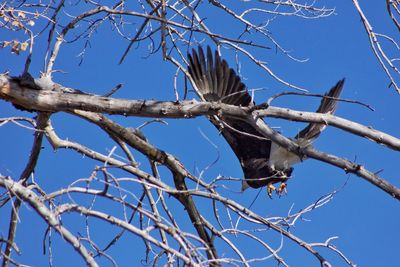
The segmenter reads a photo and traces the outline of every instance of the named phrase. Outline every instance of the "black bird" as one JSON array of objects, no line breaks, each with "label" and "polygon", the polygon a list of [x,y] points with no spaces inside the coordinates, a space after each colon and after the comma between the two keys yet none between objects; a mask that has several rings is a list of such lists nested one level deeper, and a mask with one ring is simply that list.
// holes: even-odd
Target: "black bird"
[{"label": "black bird", "polygon": [[[292,165],[302,160],[296,155],[261,135],[255,127],[244,121],[233,118],[209,116],[209,119],[222,134],[229,144],[238,158],[240,162],[245,178],[242,183],[242,191],[249,187],[256,188],[267,186],[269,196],[275,188],[272,184],[282,182],[279,190],[280,194],[285,188],[285,182],[290,177],[293,170]],[[202,48],[199,45],[198,52],[193,48],[192,54],[188,54],[189,65],[188,70],[192,80],[193,85],[206,101],[218,101],[227,104],[246,107],[255,105],[250,96],[245,86],[233,69],[229,67],[226,61],[221,59],[217,51],[215,51],[214,58],[210,47],[207,47],[207,57],[206,59]],[[335,113],[337,101],[333,98],[338,98],[342,90],[344,83],[344,79],[340,81],[324,95],[330,98],[323,98],[316,112],[320,113],[331,114]],[[325,124],[317,123],[311,123],[295,136],[295,141],[302,145],[311,145],[312,141],[317,138],[326,126]],[[262,137],[258,138],[252,137],[251,135]]]}]

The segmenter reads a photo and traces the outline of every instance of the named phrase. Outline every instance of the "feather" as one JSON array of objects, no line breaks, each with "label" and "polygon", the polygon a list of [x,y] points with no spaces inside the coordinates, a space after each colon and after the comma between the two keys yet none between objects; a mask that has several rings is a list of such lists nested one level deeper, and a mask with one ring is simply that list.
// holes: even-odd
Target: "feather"
[{"label": "feather", "polygon": [[[213,124],[222,134],[236,155],[241,165],[245,179],[242,185],[243,190],[249,187],[257,188],[279,182],[283,182],[290,177],[293,169],[291,166],[300,161],[299,157],[276,144],[273,144],[269,139],[264,137],[254,126],[242,120],[221,116],[209,116],[208,118]],[[207,49],[207,57],[205,57],[203,49],[199,47],[197,52],[194,48],[188,56],[189,65],[188,70],[190,75],[199,94],[207,101],[221,101],[222,103],[240,106],[249,106],[254,105],[248,92],[245,85],[242,83],[240,78],[233,69],[229,67],[226,61],[221,59],[217,51],[213,54],[209,46]],[[345,80],[341,80],[330,90],[322,100],[317,112],[331,114],[335,112],[336,108],[336,100],[331,98],[337,98],[340,94]],[[295,137],[298,142],[317,138],[326,125],[319,123],[311,123]]]}]

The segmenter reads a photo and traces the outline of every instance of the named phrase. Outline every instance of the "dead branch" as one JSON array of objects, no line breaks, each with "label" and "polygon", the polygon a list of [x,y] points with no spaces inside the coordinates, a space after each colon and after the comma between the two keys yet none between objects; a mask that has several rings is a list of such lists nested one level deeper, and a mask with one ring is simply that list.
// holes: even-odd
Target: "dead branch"
[{"label": "dead branch", "polygon": [[373,29],[367,17],[364,13],[359,4],[358,0],[353,0],[353,3],[360,17],[369,40],[371,48],[374,54],[390,81],[390,86],[393,86],[397,93],[400,93],[400,89],[397,81],[396,76],[392,75],[391,71],[393,71],[395,75],[400,75],[400,71],[393,63],[393,62],[382,47],[378,39],[378,35]]},{"label": "dead branch", "polygon": [[259,117],[271,117],[284,119],[301,122],[318,122],[333,126],[354,134],[364,137],[386,146],[394,150],[400,150],[400,139],[385,133],[352,121],[331,115],[289,109],[269,106],[264,110],[260,104],[260,110],[233,106],[220,103],[189,101],[170,102],[166,101],[142,100],[132,100],[111,98],[94,95],[83,94],[78,90],[73,90],[74,93],[63,93],[63,91],[71,91],[71,89],[60,86],[59,84],[51,83],[49,88],[58,87],[60,91],[44,90],[35,90],[26,86],[22,86],[15,80],[6,75],[0,75],[0,97],[5,100],[28,109],[50,112],[67,111],[77,109],[87,111],[104,113],[116,115],[158,118],[190,118],[207,115],[221,115],[235,117],[245,119],[252,111],[254,116]]},{"label": "dead branch", "polygon": [[[190,118],[201,115],[220,115],[236,117],[258,125],[264,136],[302,157],[307,156],[341,168],[346,172],[353,173],[363,178],[396,198],[400,200],[400,189],[391,184],[377,175],[367,170],[362,166],[336,156],[317,151],[311,147],[301,148],[292,141],[270,129],[262,128],[253,117],[268,116],[300,121],[319,122],[332,125],[363,137],[366,137],[396,150],[400,150],[400,140],[387,134],[353,122],[330,115],[308,112],[294,111],[287,109],[268,107],[265,112],[217,103],[187,101],[179,103],[175,102],[168,102],[127,100],[103,97],[78,93],[72,94],[62,93],[63,87],[57,84],[45,84],[49,88],[58,87],[58,92],[50,90],[36,90],[19,84],[18,81],[3,74],[0,78],[0,97],[15,104],[27,108],[50,112],[61,111],[67,111],[74,112],[75,109],[88,110],[95,112],[102,112],[110,114],[130,115],[161,118]],[[174,173],[179,173],[183,177],[191,177],[174,158],[145,145],[143,140],[133,135],[122,127],[116,127],[114,133],[128,139],[127,134],[136,139],[130,144],[136,146],[141,152],[151,156],[157,162],[169,164]],[[92,120],[98,115],[80,112],[79,115]],[[95,120],[103,124],[108,123],[106,118],[99,118]],[[103,129],[111,129],[109,125]]]},{"label": "dead branch", "polygon": [[55,213],[48,209],[36,194],[32,191],[21,184],[14,181],[9,177],[0,176],[0,186],[5,187],[13,195],[15,195],[22,200],[28,203],[46,222],[50,226],[60,234],[83,258],[87,265],[91,266],[96,267],[98,266],[92,256],[82,243],[67,229],[60,223]]},{"label": "dead branch", "polygon": [[[284,240],[289,240],[316,259],[323,266],[331,266],[324,254],[315,248],[322,247],[328,249],[350,266],[355,266],[345,254],[332,244],[332,238],[321,242],[308,243],[288,229],[301,222],[301,216],[332,201],[333,193],[286,217],[266,217],[223,195],[218,177],[207,184],[202,173],[197,177],[174,155],[155,146],[137,129],[126,128],[105,116],[106,114],[150,118],[192,118],[200,116],[235,117],[257,126],[263,135],[255,138],[268,138],[304,158],[313,158],[332,165],[359,176],[400,200],[400,189],[358,164],[317,150],[312,147],[302,147],[265,125],[259,123],[261,117],[273,117],[292,121],[324,123],[400,152],[400,139],[356,122],[335,116],[271,106],[267,104],[245,108],[216,103],[181,101],[178,82],[182,74],[190,79],[186,69],[186,51],[197,44],[213,42],[218,49],[227,48],[236,53],[239,69],[239,57],[244,57],[279,83],[294,89],[305,91],[303,87],[289,82],[266,61],[274,50],[295,62],[306,62],[279,41],[280,35],[270,33],[272,21],[289,17],[306,20],[328,17],[335,13],[335,9],[323,6],[319,2],[266,0],[254,1],[242,1],[237,5],[224,1],[151,0],[127,2],[119,0],[108,5],[95,0],[79,1],[74,6],[62,0],[57,3],[13,2],[8,0],[0,5],[0,30],[5,31],[0,40],[0,48],[11,48],[12,53],[25,57],[22,77],[11,77],[7,74],[0,74],[0,98],[11,103],[17,108],[38,114],[37,118],[12,117],[0,119],[0,126],[12,122],[35,134],[30,157],[19,179],[0,176],[1,197],[0,208],[6,208],[6,203],[10,203],[9,234],[1,254],[3,266],[18,264],[11,252],[16,246],[15,240],[18,216],[25,204],[43,219],[49,230],[43,237],[51,242],[51,229],[57,231],[81,256],[87,265],[97,266],[96,257],[105,257],[116,267],[117,261],[112,258],[109,248],[116,245],[122,235],[136,236],[144,243],[146,263],[155,265],[221,266],[225,264],[249,266],[256,262],[271,259],[284,266],[289,265],[281,253]],[[125,40],[127,49],[121,51],[120,64],[137,47],[148,47],[139,51],[149,57],[159,52],[163,59],[175,65],[174,88],[175,101],[131,100],[108,97],[121,87],[119,85],[103,96],[90,94],[52,82],[52,74],[57,71],[62,46],[84,46],[78,56],[83,60],[94,34],[101,31],[104,25],[111,27],[115,37]],[[32,176],[39,159],[44,137],[53,148],[74,151],[101,164],[93,168],[89,177],[79,178],[64,188],[58,188],[52,192],[46,192]],[[56,112],[65,112],[99,127],[99,131],[106,133],[114,143],[112,148],[106,153],[99,152],[81,143],[60,138],[49,118]],[[400,72],[395,64],[397,60],[390,57],[380,43],[383,39],[398,49],[397,40],[387,34],[375,32],[357,0],[352,0],[367,33],[372,50],[395,89],[399,92],[397,76]],[[89,218],[103,221],[120,231],[104,246],[99,246]],[[83,215],[85,236],[72,233],[61,221],[69,213]],[[262,256],[252,256],[237,243],[237,237],[250,239],[262,249]],[[387,12],[394,25],[399,29],[399,1],[386,0]],[[35,60],[37,54],[43,55],[42,79],[33,79],[29,74],[29,69],[36,69]],[[272,245],[258,234],[269,230],[282,240],[279,246]],[[108,213],[96,202],[100,199],[106,201],[121,211],[121,215]],[[225,31],[213,26],[223,18],[236,27]],[[88,197],[91,205],[83,206],[80,202],[80,197]],[[208,9],[218,15],[218,20],[208,14]],[[17,38],[9,41],[8,33],[16,34]],[[208,208],[214,212],[204,212],[203,203]],[[50,260],[52,265],[51,243],[49,244]],[[188,231],[184,231],[189,223],[193,224]],[[177,207],[185,214],[177,213]]]}]

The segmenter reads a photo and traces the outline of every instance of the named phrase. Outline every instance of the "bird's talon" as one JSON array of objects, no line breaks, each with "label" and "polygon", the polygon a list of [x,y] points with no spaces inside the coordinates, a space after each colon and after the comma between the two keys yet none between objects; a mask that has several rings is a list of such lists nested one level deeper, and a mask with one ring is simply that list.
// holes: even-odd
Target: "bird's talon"
[{"label": "bird's talon", "polygon": [[267,185],[267,192],[269,197],[272,198],[272,192],[276,191],[276,187],[272,185],[274,184],[270,183]]},{"label": "bird's talon", "polygon": [[279,187],[278,191],[279,195],[282,195],[284,191],[285,194],[287,194],[287,189],[286,189],[287,187],[285,183],[283,182],[282,182]]}]

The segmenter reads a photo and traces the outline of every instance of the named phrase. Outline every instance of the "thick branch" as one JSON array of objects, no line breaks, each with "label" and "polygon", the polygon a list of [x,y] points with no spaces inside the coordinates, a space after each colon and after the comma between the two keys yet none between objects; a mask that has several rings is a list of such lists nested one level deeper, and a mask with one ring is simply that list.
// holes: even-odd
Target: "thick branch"
[{"label": "thick branch", "polygon": [[[46,126],[46,135],[55,148],[66,147],[77,150],[88,156],[101,161],[106,162],[111,165],[117,166],[135,175],[139,175],[144,178],[148,183],[145,184],[159,188],[165,192],[177,197],[184,194],[184,198],[192,195],[214,199],[219,201],[239,214],[244,215],[244,218],[252,222],[265,225],[286,236],[304,248],[318,258],[319,261],[326,262],[324,258],[319,253],[315,251],[305,242],[299,238],[281,228],[277,225],[268,221],[268,220],[263,217],[256,214],[237,203],[216,193],[197,190],[178,190],[170,187],[154,177],[141,171],[134,167],[114,159],[105,155],[101,155],[92,151],[90,151],[86,148],[70,141],[60,140],[55,134],[51,127],[52,126]],[[46,196],[47,200],[54,197],[58,194],[62,194],[68,192],[74,192],[70,186],[67,190],[62,190],[56,194]],[[83,189],[82,193],[88,193],[88,189]],[[199,224],[198,227],[204,227],[204,225]],[[96,193],[102,194],[102,190]],[[197,219],[195,222],[199,222]]]},{"label": "thick branch", "polygon": [[[400,150],[400,140],[389,135],[356,123],[330,115],[296,111],[270,107],[264,112],[254,111],[250,108],[245,108],[217,103],[189,101],[179,102],[142,101],[110,98],[84,94],[74,91],[75,93],[61,93],[66,91],[71,92],[71,89],[64,88],[56,84],[45,84],[46,90],[35,89],[22,85],[17,80],[1,74],[0,79],[0,97],[8,101],[26,108],[44,111],[66,111],[73,112],[74,109],[115,114],[150,117],[188,118],[203,115],[220,115],[236,117],[254,123],[258,121],[251,118],[263,115],[268,115],[269,110],[276,117],[302,121],[309,121],[325,123],[330,122],[335,126],[383,144],[395,150]],[[297,144],[283,136],[278,134],[263,124],[257,124],[266,137],[300,156],[306,156],[323,161],[364,178],[371,183],[377,186],[394,197],[400,200],[400,190],[383,179],[362,167],[347,160],[309,148],[300,148]],[[170,157],[154,149],[154,153],[142,149],[152,148],[147,146],[141,147],[142,140],[137,139],[130,144],[154,159],[167,165],[185,177],[190,176],[175,159]],[[118,127],[113,131],[119,135],[127,133],[126,129]],[[38,87],[40,81],[31,87]],[[98,120],[102,125],[106,122]],[[123,137],[129,142],[129,138]],[[54,88],[57,90],[48,90]]]},{"label": "thick branch", "polygon": [[[251,109],[217,103],[190,101],[170,102],[166,101],[118,99],[78,93],[81,91],[75,90],[76,93],[62,93],[65,92],[72,92],[70,88],[61,87],[57,84],[50,84],[47,89],[57,87],[59,90],[36,90],[29,87],[20,85],[17,80],[13,79],[6,75],[0,75],[0,98],[28,109],[53,112],[62,111],[69,111],[73,109],[112,114],[117,114],[127,116],[149,117],[156,118],[192,118],[197,116],[210,115],[219,115],[230,116],[245,119],[250,113]],[[394,150],[400,151],[400,139],[385,133],[349,120],[344,119],[336,116],[310,112],[299,111],[271,106],[266,109],[253,111],[255,116],[264,116],[304,122],[321,122],[369,139],[386,146]]]},{"label": "thick branch", "polygon": [[[144,154],[149,158],[167,166],[173,174],[175,185],[177,189],[186,191],[187,187],[184,179],[187,177],[192,178],[192,176],[184,167],[182,163],[178,161],[175,157],[153,146],[132,132],[118,124],[99,114],[79,111],[74,111],[74,113],[89,121],[94,123],[112,136],[116,136],[117,137]],[[179,195],[174,195],[184,206],[194,226],[200,237],[208,247],[206,251],[209,259],[212,260],[209,266],[219,266],[217,253],[213,241],[207,232],[199,212],[192,198],[189,194],[177,194]],[[203,182],[197,179],[196,182],[205,187],[209,187]]]}]

